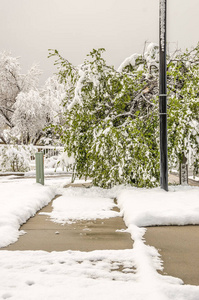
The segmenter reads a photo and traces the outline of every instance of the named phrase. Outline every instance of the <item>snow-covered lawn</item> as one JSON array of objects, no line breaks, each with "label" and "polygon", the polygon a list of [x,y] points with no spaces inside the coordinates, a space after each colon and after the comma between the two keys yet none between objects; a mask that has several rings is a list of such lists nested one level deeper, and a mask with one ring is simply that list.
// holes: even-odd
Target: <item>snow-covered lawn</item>
[{"label": "snow-covered lawn", "polygon": [[58,193],[63,195],[53,202],[53,211],[50,215],[54,222],[70,222],[79,219],[88,219],[113,217],[119,213],[110,210],[115,205],[113,200],[116,196],[129,232],[134,240],[133,250],[100,250],[89,252],[69,251],[48,253],[43,251],[0,251],[0,299],[51,299],[55,300],[70,299],[92,299],[108,300],[112,298],[116,299],[151,300],[199,300],[199,286],[182,285],[182,280],[173,277],[160,275],[157,270],[162,268],[161,260],[156,249],[145,244],[143,240],[145,229],[137,226],[143,226],[159,224],[199,224],[199,187],[171,187],[168,193],[158,189],[149,190],[126,187],[118,187],[111,190],[105,190],[98,188],[70,188],[66,190],[62,188],[67,179],[59,178],[46,181],[46,186],[35,184],[33,179],[10,179],[0,178],[1,193],[0,202],[0,246],[5,245],[16,240],[20,234],[19,229],[20,224],[24,222],[39,209],[46,204]]}]

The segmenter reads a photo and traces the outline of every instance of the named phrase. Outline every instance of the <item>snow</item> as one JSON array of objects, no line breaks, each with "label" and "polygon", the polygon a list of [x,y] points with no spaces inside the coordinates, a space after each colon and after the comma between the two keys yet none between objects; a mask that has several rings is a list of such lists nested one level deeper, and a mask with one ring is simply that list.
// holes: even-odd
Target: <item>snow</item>
[{"label": "snow", "polygon": [[199,224],[199,187],[194,187],[174,186],[170,188],[168,194],[159,188],[151,189],[127,189],[121,192],[118,198],[118,203],[121,210],[124,214],[124,219],[127,226],[131,224],[139,226],[166,225],[176,225]]},{"label": "snow", "polygon": [[49,299],[58,300],[67,299],[99,299],[108,300],[112,298],[116,299],[153,300],[199,300],[199,286],[182,285],[182,280],[169,276],[161,275],[156,271],[163,269],[161,259],[157,250],[153,247],[146,245],[143,238],[146,229],[137,227],[158,224],[199,224],[199,205],[197,201],[199,197],[199,187],[170,187],[168,193],[160,189],[139,189],[122,186],[107,190],[94,187],[88,189],[84,188],[74,188],[62,189],[68,178],[55,178],[46,180],[46,186],[36,184],[33,179],[13,179],[6,177],[0,179],[1,192],[0,205],[0,218],[1,222],[0,233],[0,246],[16,241],[20,234],[19,225],[23,223],[39,209],[45,205],[58,193],[63,195],[53,201],[53,211],[50,217],[57,222],[67,222],[71,220],[96,218],[101,217],[112,217],[118,213],[111,210],[115,206],[113,198],[117,197],[118,203],[129,231],[134,241],[133,249],[123,250],[98,250],[90,252],[70,251],[57,252],[33,251],[0,251],[0,272],[1,276],[0,287],[0,299]]},{"label": "snow", "polygon": [[1,189],[0,212],[0,248],[8,245],[11,243],[16,242],[19,237],[20,233],[19,228],[26,220],[35,215],[36,212],[44,206],[48,204],[55,195],[55,189],[51,187],[43,187],[39,184],[20,181],[10,183],[7,182],[1,183]]},{"label": "snow", "polygon": [[136,60],[140,55],[136,53],[132,55],[131,56],[126,58],[119,67],[117,71],[119,72],[123,72],[122,71],[126,66],[131,65],[133,67],[134,67],[136,63]]},{"label": "snow", "polygon": [[[69,176],[69,172],[65,171],[63,171],[61,167],[56,168],[56,170],[53,166],[52,168],[50,167],[44,169],[44,174],[48,176],[49,175],[54,176],[52,175],[57,176],[63,175],[68,176]],[[36,176],[36,170],[30,170],[32,171],[25,172],[24,176],[27,177],[32,176]]]},{"label": "snow", "polygon": [[[136,265],[135,260],[137,256],[133,250],[106,250],[102,251],[84,252],[72,251],[47,253],[42,251],[33,251],[17,252],[2,251],[0,258],[1,271],[4,275],[1,279],[0,286],[1,290],[0,295],[2,299],[30,299],[68,299],[72,300],[81,299],[99,299],[108,300],[113,297],[117,300],[121,299],[132,299],[137,300],[150,299],[154,300],[177,299],[188,299],[197,300],[198,292],[198,288],[193,286],[183,286],[176,284],[169,284],[169,280],[165,283],[158,281],[155,286],[149,281],[145,283],[134,273],[133,269]],[[118,272],[118,266],[123,266],[123,272]],[[127,272],[129,268],[132,272]]]},{"label": "snow", "polygon": [[79,78],[77,82],[77,84],[75,90],[75,95],[72,101],[68,106],[67,109],[70,110],[73,108],[76,103],[80,103],[78,104],[82,105],[81,93],[82,85],[83,87],[83,82],[85,78],[85,72],[81,69],[80,68],[78,72],[79,74]]},{"label": "snow", "polygon": [[115,217],[119,215],[119,213],[111,210],[115,205],[113,199],[107,198],[102,194],[102,190],[98,188],[92,188],[88,189],[82,188],[77,188],[75,189],[71,187],[62,192],[62,196],[58,198],[53,201],[53,212],[49,213],[42,212],[42,214],[49,215],[55,222],[63,224],[67,222],[67,223],[71,223],[71,221],[78,220],[85,220],[102,219],[106,218]]},{"label": "snow", "polygon": [[194,181],[199,181],[199,177],[197,176],[189,176],[189,179],[196,180]]},{"label": "snow", "polygon": [[164,0],[160,0],[160,35],[161,45],[161,49],[164,53],[165,49],[165,39],[166,23],[166,1]]}]

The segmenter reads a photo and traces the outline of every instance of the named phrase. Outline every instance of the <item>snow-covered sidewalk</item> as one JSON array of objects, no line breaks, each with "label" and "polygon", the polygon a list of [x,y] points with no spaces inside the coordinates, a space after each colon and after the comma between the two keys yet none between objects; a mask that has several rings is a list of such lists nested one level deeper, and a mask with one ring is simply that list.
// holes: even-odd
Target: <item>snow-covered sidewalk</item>
[{"label": "snow-covered sidewalk", "polygon": [[111,190],[105,190],[98,188],[85,189],[81,188],[71,188],[66,191],[62,188],[63,178],[61,182],[49,182],[47,186],[41,186],[29,181],[8,182],[0,183],[1,190],[0,211],[1,225],[0,244],[4,245],[16,240],[19,235],[19,225],[24,222],[38,210],[49,202],[58,193],[63,196],[55,200],[53,205],[54,209],[50,216],[54,222],[71,222],[77,219],[89,219],[113,217],[114,213],[111,209],[114,205],[113,199],[117,197],[118,203],[129,231],[134,241],[133,250],[99,250],[86,253],[77,251],[53,252],[49,253],[42,251],[0,251],[0,273],[2,279],[0,283],[0,299],[59,299],[113,299],[156,300],[176,299],[183,300],[199,300],[199,286],[182,285],[181,279],[161,275],[156,271],[162,269],[162,264],[157,250],[153,247],[147,246],[142,239],[146,229],[137,226],[143,226],[159,224],[199,224],[199,187],[172,187],[168,193],[158,189],[147,190],[124,187],[117,187]]},{"label": "snow-covered sidewalk", "polygon": [[20,225],[27,221],[30,217],[34,216],[36,212],[44,206],[48,204],[51,199],[55,196],[56,189],[52,187],[44,187],[39,184],[34,183],[30,182],[18,181],[20,182],[2,183],[0,185],[0,223],[0,247],[4,247],[11,243],[17,241],[21,232],[19,231]]},{"label": "snow-covered sidewalk", "polygon": [[[182,285],[179,284],[179,280],[172,278],[163,278],[155,272],[155,262],[151,265],[151,252],[146,259],[144,252],[144,258],[142,251],[139,253],[133,250],[102,250],[104,251],[82,252],[75,251],[57,252],[53,252],[49,253],[40,251],[11,252],[7,251],[2,251],[0,257],[0,270],[1,274],[0,291],[0,299],[7,299],[9,298],[17,300],[29,299],[34,300],[50,299],[54,300],[67,299],[73,300],[82,299],[100,299],[107,300],[114,299],[119,300],[123,299],[127,300],[131,299],[138,300],[174,300],[178,299],[182,300],[198,300],[199,291],[199,287]],[[122,272],[118,271],[118,267],[122,269]],[[135,268],[135,272],[129,272]],[[139,266],[142,260],[142,266]]]}]

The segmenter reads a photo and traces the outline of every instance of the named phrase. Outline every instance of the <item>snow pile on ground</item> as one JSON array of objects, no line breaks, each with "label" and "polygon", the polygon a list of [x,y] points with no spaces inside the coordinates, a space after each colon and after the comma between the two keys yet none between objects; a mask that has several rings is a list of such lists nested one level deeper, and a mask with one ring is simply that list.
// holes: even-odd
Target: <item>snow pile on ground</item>
[{"label": "snow pile on ground", "polygon": [[61,193],[62,196],[53,201],[53,211],[50,213],[44,213],[51,217],[55,222],[64,223],[74,220],[86,220],[100,218],[108,218],[118,216],[118,212],[112,211],[110,210],[115,206],[114,198],[117,198],[119,208],[127,226],[134,225],[138,226],[175,225],[199,224],[199,187],[181,186],[173,186],[169,187],[169,193],[159,188],[149,189],[142,189],[120,186],[109,190],[104,190],[100,188],[94,187],[88,189],[84,188],[74,188],[62,189]]},{"label": "snow pile on ground", "polygon": [[8,245],[11,243],[16,242],[18,238],[21,233],[19,230],[20,225],[22,224],[44,206],[48,204],[55,195],[55,188],[40,185],[40,184],[24,182],[22,180],[18,182],[7,182],[1,183],[0,209],[0,248]]},{"label": "snow pile on ground", "polygon": [[[39,299],[43,299],[62,300],[66,299],[75,300],[79,299],[86,300],[108,300],[112,299],[119,300],[123,299],[127,300],[131,299],[136,300],[199,300],[199,287],[185,285],[187,286],[180,285],[181,281],[175,278],[165,276],[164,278],[155,271],[156,261],[152,261],[153,266],[150,271],[147,265],[142,271],[143,263],[148,263],[142,253],[137,250],[134,249],[130,250],[109,250],[86,252],[73,251],[57,252],[48,253],[43,251],[0,251],[0,271],[3,275],[0,282],[0,295],[1,299],[32,300]],[[143,258],[142,266],[139,265]]]},{"label": "snow pile on ground", "polygon": [[[71,178],[71,174],[68,173],[70,172],[64,171],[63,171],[61,167],[56,168],[56,169],[52,167],[53,168],[48,167],[50,168],[45,168],[44,171],[44,175],[49,176],[47,175],[52,175],[50,176],[55,175],[55,176],[62,175],[70,175],[70,179]],[[25,177],[36,176],[36,170],[30,170],[32,171],[25,172],[24,175]]]},{"label": "snow pile on ground", "polygon": [[199,181],[199,177],[195,176],[189,176],[189,179],[196,180],[194,181]]},{"label": "snow pile on ground", "polygon": [[199,187],[181,186],[173,186],[169,188],[169,192],[165,192],[165,191],[159,188],[151,189],[141,189],[133,188],[125,189],[118,193],[118,204],[121,210],[124,215],[124,219],[127,226],[134,225],[141,226],[164,225],[176,225],[199,224]]},{"label": "snow pile on ground", "polygon": [[119,215],[119,213],[111,210],[114,206],[116,206],[113,199],[106,197],[106,191],[102,189],[93,187],[88,189],[84,188],[74,188],[70,187],[62,191],[62,196],[54,200],[52,205],[54,210],[50,213],[43,212],[40,214],[44,214],[50,216],[53,221],[59,223],[69,223],[76,220],[85,220],[102,219],[106,218],[115,217]]}]

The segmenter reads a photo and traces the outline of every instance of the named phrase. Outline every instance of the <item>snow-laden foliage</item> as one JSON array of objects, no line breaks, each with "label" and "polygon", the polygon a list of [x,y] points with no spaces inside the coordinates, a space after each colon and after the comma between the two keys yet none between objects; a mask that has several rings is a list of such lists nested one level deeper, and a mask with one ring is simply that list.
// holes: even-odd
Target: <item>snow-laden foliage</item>
[{"label": "snow-laden foliage", "polygon": [[[36,64],[29,70],[27,74],[22,74],[20,65],[19,58],[12,57],[9,53],[4,52],[0,54],[0,125],[1,129],[3,128],[12,129],[15,125],[12,120],[12,116],[14,112],[14,106],[16,102],[18,95],[22,92],[28,92],[33,89],[37,88],[39,76],[41,72]],[[1,130],[0,135],[1,140],[5,143],[7,142],[6,137],[3,133],[3,130]]]},{"label": "snow-laden foliage", "polygon": [[21,92],[17,97],[15,104],[13,105],[14,111],[12,117],[12,121],[15,125],[12,131],[17,136],[22,136],[24,144],[28,144],[29,142],[34,143],[34,139],[39,135],[41,130],[45,127],[46,122],[45,117],[45,107],[43,103],[43,99],[40,96],[38,91],[32,90],[26,93]]},{"label": "snow-laden foliage", "polygon": [[34,152],[33,148],[30,146],[26,146],[15,145],[17,146],[10,145],[0,146],[0,171],[6,172],[4,171],[19,172],[25,172],[30,170],[30,159]]},{"label": "snow-laden foliage", "polygon": [[48,79],[43,87],[40,89],[38,85],[39,81],[39,77],[41,73],[38,66],[34,65],[26,74],[22,74],[18,58],[13,58],[10,54],[4,53],[0,53],[0,138],[3,143],[7,143],[28,144],[33,143],[35,144],[40,141],[42,137],[48,136],[48,140],[52,139],[52,131],[49,139],[49,132],[42,130],[51,123],[60,124],[61,122],[61,116],[64,109],[60,105],[65,95],[63,84],[59,83],[56,76],[54,76]]},{"label": "snow-laden foliage", "polygon": [[49,123],[54,122],[54,124],[60,124],[62,121],[63,113],[64,111],[63,106],[60,105],[65,98],[66,97],[66,93],[64,85],[59,82],[56,75],[52,76],[53,77],[48,78],[43,89],[41,93],[44,103],[45,104],[47,108],[46,110],[47,114],[47,118]]},{"label": "snow-laden foliage", "polygon": [[[126,59],[116,71],[112,66],[108,66],[102,56],[104,49],[93,50],[81,66],[75,67],[61,56],[56,50],[49,55],[58,57],[56,64],[61,65],[59,74],[61,81],[70,83],[66,92],[67,96],[65,103],[66,110],[65,117],[65,126],[58,128],[62,136],[62,140],[69,155],[74,155],[76,163],[76,175],[93,178],[94,184],[106,187],[124,183],[141,187],[145,186],[151,187],[159,184],[159,108],[158,97],[159,89],[158,85],[159,79],[159,54],[158,45],[150,44],[143,56],[136,54]],[[199,45],[191,51],[185,53],[177,52],[168,58],[168,128],[169,162],[170,167],[175,165],[191,152],[191,162],[197,170],[199,149],[199,128],[198,123],[199,111],[198,88],[199,70],[198,66],[199,52]]]},{"label": "snow-laden foliage", "polygon": [[54,128],[50,125],[52,124],[61,126],[64,123],[63,118],[63,114],[65,110],[64,105],[63,107],[62,103],[66,96],[66,92],[64,84],[60,83],[56,75],[53,75],[53,76],[47,79],[43,88],[40,93],[43,103],[43,108],[45,112],[45,131],[43,131],[43,135],[41,139],[40,140],[41,143],[46,145],[53,144],[59,144],[59,136],[54,132]]},{"label": "snow-laden foliage", "polygon": [[170,154],[170,162],[174,165],[182,161],[184,155],[189,160],[189,164],[193,166],[195,174],[198,174],[199,170],[199,43],[198,46],[192,50],[188,50],[184,53],[176,52],[174,56],[170,58],[168,65],[169,66],[167,74],[168,78],[168,87],[169,91],[168,106],[168,132],[169,136],[168,143]]}]

